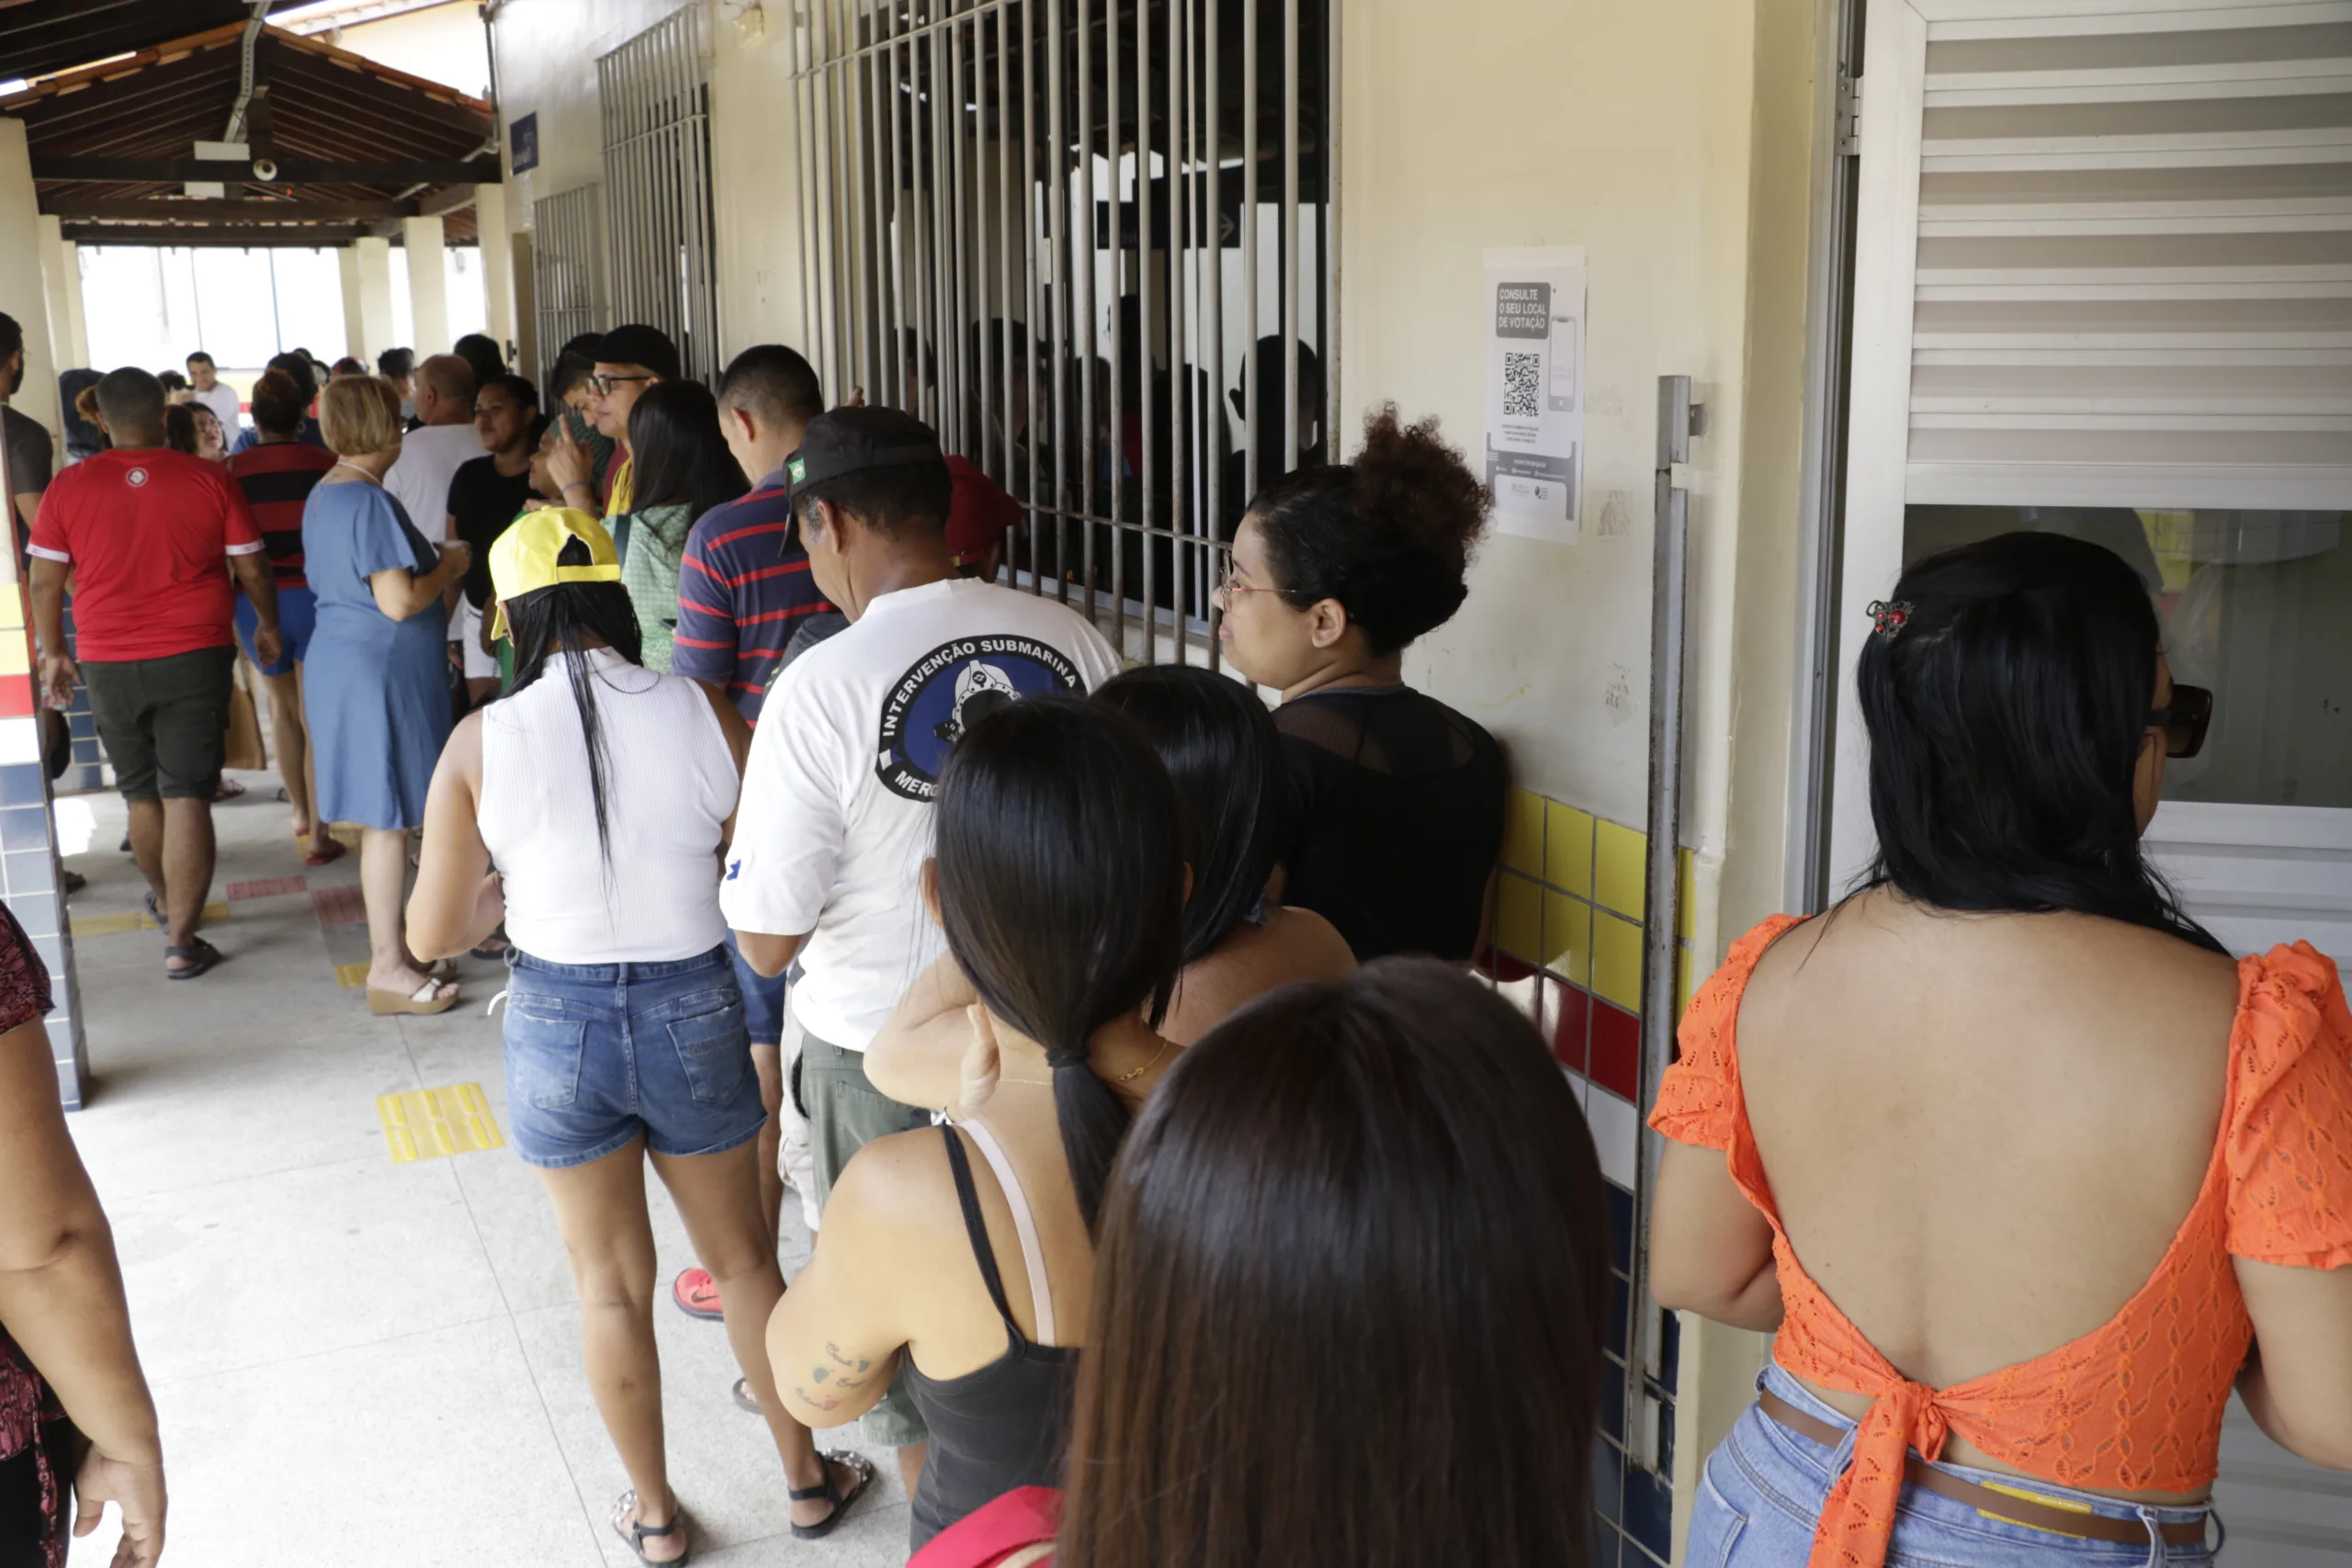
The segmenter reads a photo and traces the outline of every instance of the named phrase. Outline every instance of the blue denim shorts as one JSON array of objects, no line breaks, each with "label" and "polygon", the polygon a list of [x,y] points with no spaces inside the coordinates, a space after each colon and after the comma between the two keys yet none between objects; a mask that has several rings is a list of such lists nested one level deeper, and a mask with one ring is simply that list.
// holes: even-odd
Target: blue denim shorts
[{"label": "blue denim shorts", "polygon": [[[1707,1461],[1694,1502],[1685,1561],[1689,1568],[1801,1568],[1807,1561],[1819,1514],[1845,1456],[1781,1425],[1752,1405]],[[2146,1541],[2128,1544],[2061,1535],[1987,1517],[1964,1502],[1905,1486],[1886,1561],[1891,1568],[2023,1568],[2057,1563],[2080,1568],[2137,1568],[2140,1564],[2208,1568],[2219,1546],[2170,1546],[2152,1529]],[[1968,1482],[2010,1485],[2064,1505],[2079,1505],[2109,1518],[2159,1525],[2202,1520],[2206,1508],[2147,1507],[2043,1482],[1943,1463],[1937,1467]],[[1816,1418],[1849,1432],[1856,1425],[1775,1364],[1768,1366],[1760,1385]]]},{"label": "blue denim shorts", "polygon": [[642,1134],[650,1149],[673,1157],[719,1153],[755,1137],[766,1119],[751,1058],[742,1000],[725,946],[693,958],[650,964],[565,965],[515,953],[506,996],[503,1037],[511,1140],[526,1163],[549,1169],[582,1165],[610,1155]]}]

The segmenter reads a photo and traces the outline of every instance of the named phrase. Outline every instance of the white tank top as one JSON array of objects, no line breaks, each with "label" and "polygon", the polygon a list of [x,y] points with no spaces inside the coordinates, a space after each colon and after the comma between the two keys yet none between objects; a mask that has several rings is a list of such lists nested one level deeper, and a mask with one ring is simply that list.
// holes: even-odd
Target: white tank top
[{"label": "white tank top", "polygon": [[724,732],[703,690],[690,680],[645,671],[607,649],[562,656],[585,660],[594,676],[593,688],[606,761],[609,865],[601,858],[584,733],[567,672],[554,659],[531,686],[484,707],[479,830],[503,879],[508,938],[521,952],[554,964],[584,964],[673,961],[706,953],[726,935],[718,898],[722,828],[736,806],[741,780]]}]

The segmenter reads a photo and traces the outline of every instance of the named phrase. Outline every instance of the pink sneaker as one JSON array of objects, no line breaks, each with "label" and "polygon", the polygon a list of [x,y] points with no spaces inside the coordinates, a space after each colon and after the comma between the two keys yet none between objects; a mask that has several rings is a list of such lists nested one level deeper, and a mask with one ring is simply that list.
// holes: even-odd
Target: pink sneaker
[{"label": "pink sneaker", "polygon": [[719,1295],[713,1279],[707,1270],[697,1267],[682,1270],[673,1282],[673,1298],[679,1309],[693,1317],[715,1321],[722,1318]]}]

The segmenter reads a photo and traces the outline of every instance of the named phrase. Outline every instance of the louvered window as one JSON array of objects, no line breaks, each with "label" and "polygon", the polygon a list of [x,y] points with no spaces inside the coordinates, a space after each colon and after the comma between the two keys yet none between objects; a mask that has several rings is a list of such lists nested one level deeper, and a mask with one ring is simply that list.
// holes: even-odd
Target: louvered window
[{"label": "louvered window", "polygon": [[1929,6],[1920,138],[1907,497],[1911,503],[2336,509],[2352,491],[2352,6],[2045,6],[2075,15],[2005,17],[2021,6]]}]

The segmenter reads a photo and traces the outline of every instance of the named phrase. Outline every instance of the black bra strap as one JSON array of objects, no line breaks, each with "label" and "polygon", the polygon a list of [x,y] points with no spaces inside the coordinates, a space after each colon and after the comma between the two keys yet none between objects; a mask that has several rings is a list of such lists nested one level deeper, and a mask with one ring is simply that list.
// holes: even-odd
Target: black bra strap
[{"label": "black bra strap", "polygon": [[989,1237],[964,1144],[953,1127],[943,1123],[942,1130],[970,1244],[989,1296],[1016,1347],[1024,1340],[1010,1312],[993,1249]]}]

